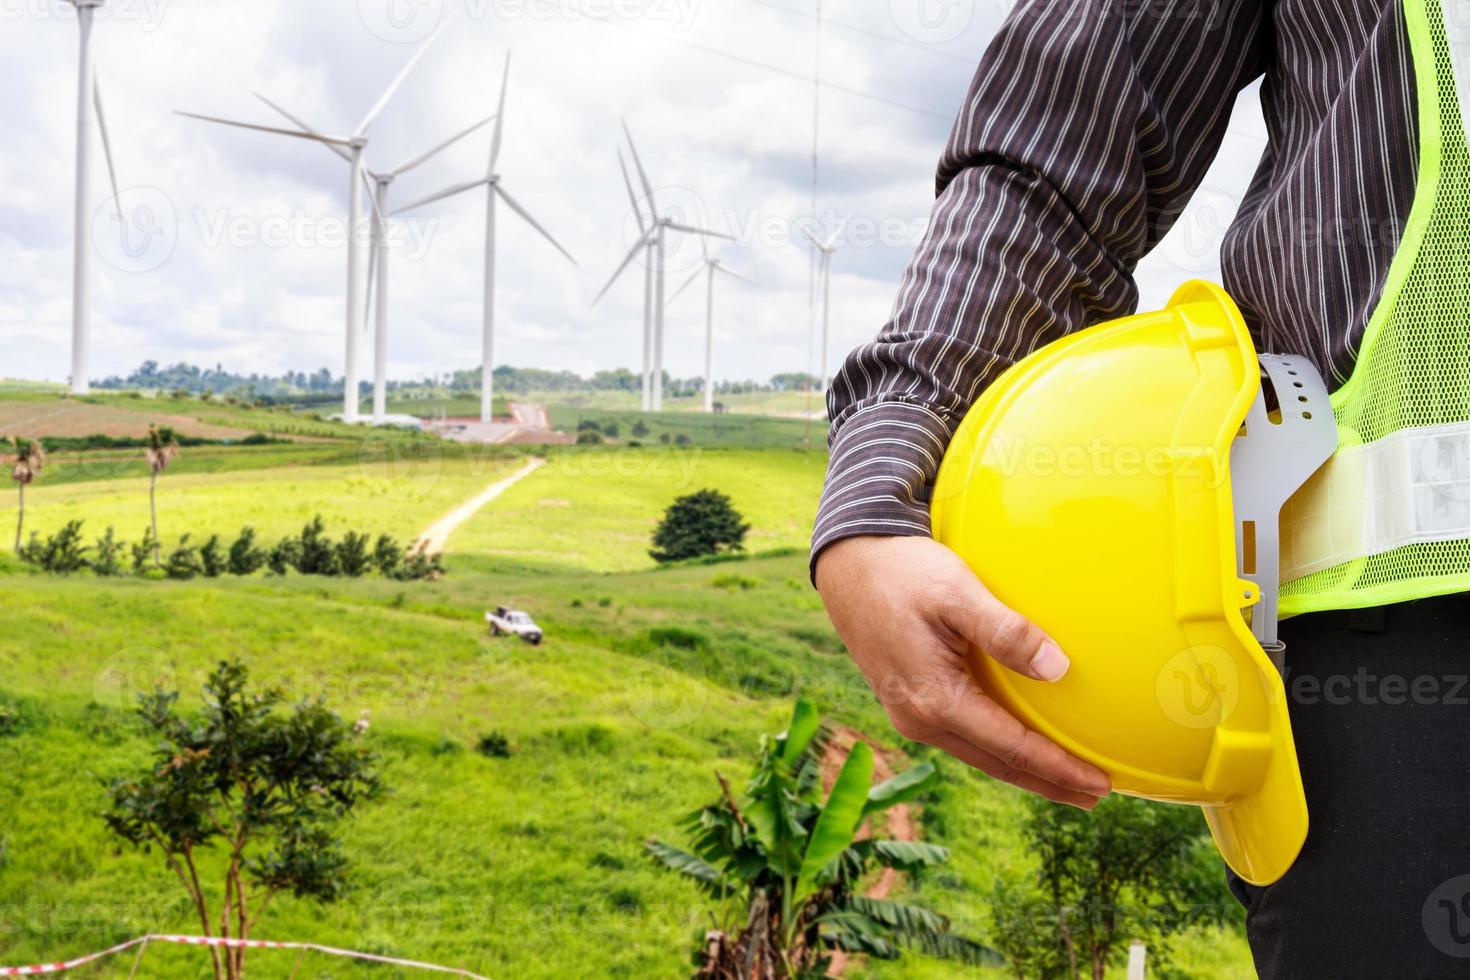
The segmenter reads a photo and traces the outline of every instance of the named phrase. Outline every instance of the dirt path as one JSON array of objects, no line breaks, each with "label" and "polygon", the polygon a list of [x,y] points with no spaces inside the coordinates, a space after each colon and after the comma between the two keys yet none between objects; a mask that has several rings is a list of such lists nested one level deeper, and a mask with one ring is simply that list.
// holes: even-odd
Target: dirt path
[{"label": "dirt path", "polygon": [[544,465],[547,460],[534,456],[521,469],[488,487],[479,494],[461,504],[425,530],[415,543],[414,550],[434,554],[443,552],[450,536],[465,522],[511,487]]},{"label": "dirt path", "polygon": [[[825,791],[830,792],[843,763],[857,741],[867,741],[858,731],[844,726],[838,726],[833,729],[822,763],[822,777]],[[884,831],[888,839],[910,842],[918,839],[917,826],[911,804],[899,804],[885,812],[886,826]],[[893,868],[884,868],[875,882],[865,893],[868,898],[887,899],[900,883],[901,873]],[[896,775],[891,758],[902,754],[886,752],[869,741],[869,745],[874,749],[874,785],[880,783]],[[849,963],[848,955],[838,951],[833,957],[828,976],[839,977]],[[859,834],[861,840],[872,836],[872,827],[867,827]]]}]

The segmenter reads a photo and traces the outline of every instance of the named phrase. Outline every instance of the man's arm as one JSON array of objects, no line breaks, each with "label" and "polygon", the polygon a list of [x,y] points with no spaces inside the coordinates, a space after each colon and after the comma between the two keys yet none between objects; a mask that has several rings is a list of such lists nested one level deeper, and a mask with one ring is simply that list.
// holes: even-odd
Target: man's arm
[{"label": "man's arm", "polygon": [[[939,463],[956,427],[984,387],[1019,358],[1071,331],[1132,312],[1138,303],[1132,269],[1176,221],[1219,148],[1237,92],[1262,72],[1270,50],[1268,5],[1240,0],[1156,3],[1033,0],[1011,14],[983,58],[941,161],[938,199],[924,240],[903,279],[892,316],[876,340],[851,354],[829,392],[831,459],[813,541],[813,575],[835,624],[899,730],[1025,788],[1080,805],[1106,788],[1106,778],[1022,727],[977,691],[963,670],[962,654],[972,644],[1011,668],[1045,681],[1061,677],[1067,657],[1035,627],[998,603],[951,552],[929,539],[929,496]],[[949,690],[947,698],[917,698],[918,690]]]}]

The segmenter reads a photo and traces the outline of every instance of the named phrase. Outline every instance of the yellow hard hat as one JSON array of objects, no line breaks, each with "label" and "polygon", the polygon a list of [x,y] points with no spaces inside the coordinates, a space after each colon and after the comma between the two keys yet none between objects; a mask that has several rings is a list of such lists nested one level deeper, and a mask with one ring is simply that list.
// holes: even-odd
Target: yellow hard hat
[{"label": "yellow hard hat", "polygon": [[[994,594],[1047,632],[1069,656],[1072,668],[1057,684],[1029,679],[972,650],[970,668],[983,691],[1029,727],[1110,774],[1115,789],[1129,795],[1201,806],[1223,858],[1244,880],[1258,885],[1275,881],[1291,866],[1306,837],[1308,817],[1281,676],[1257,637],[1274,638],[1276,549],[1274,530],[1280,504],[1330,455],[1336,439],[1324,385],[1303,359],[1258,357],[1238,308],[1219,287],[1196,281],[1180,288],[1164,311],[1130,317],[1070,334],[1017,363],[982,394],[957,431],[939,472],[932,507],[934,536],[959,554]],[[1303,451],[1288,433],[1282,416],[1311,431]],[[1268,369],[1276,406],[1265,405],[1262,368]],[[1286,453],[1262,449],[1268,436],[1286,441]],[[1233,481],[1251,487],[1252,503],[1242,504]]]}]

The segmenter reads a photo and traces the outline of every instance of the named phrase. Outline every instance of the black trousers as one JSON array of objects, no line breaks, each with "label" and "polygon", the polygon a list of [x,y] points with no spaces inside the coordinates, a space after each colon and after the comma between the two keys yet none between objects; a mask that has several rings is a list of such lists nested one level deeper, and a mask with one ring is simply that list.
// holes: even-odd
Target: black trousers
[{"label": "black trousers", "polygon": [[1309,835],[1297,863],[1279,882],[1261,889],[1232,878],[1231,889],[1247,908],[1248,935],[1257,971],[1264,978],[1405,978],[1470,976],[1470,595],[1456,595],[1366,611],[1307,615],[1281,624],[1287,651],[1286,689],[1310,815]]}]

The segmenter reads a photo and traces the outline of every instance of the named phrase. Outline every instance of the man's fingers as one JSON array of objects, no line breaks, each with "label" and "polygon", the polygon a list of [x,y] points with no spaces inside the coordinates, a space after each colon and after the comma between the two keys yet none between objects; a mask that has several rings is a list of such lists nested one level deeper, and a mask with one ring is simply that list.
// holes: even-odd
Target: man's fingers
[{"label": "man's fingers", "polygon": [[982,751],[994,756],[1007,770],[1034,775],[1046,781],[1098,796],[1111,792],[1110,779],[1103,771],[1071,755],[1045,737],[1028,729],[970,683],[965,683],[952,707],[944,713],[942,724],[950,732]]},{"label": "man's fingers", "polygon": [[955,735],[943,734],[932,739],[934,745],[968,765],[993,777],[1058,803],[1068,804],[1090,812],[1100,800],[1099,796],[1081,792],[1061,786],[1028,773],[1010,770],[991,754],[982,751]]},{"label": "man's fingers", "polygon": [[1059,646],[1030,620],[1002,603],[971,574],[962,578],[962,583],[942,611],[945,622],[971,644],[1009,669],[1037,680],[1052,682],[1062,679],[1069,666],[1069,660]]}]

